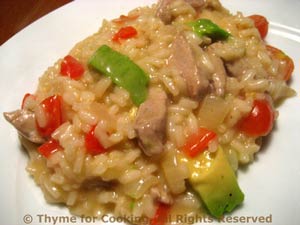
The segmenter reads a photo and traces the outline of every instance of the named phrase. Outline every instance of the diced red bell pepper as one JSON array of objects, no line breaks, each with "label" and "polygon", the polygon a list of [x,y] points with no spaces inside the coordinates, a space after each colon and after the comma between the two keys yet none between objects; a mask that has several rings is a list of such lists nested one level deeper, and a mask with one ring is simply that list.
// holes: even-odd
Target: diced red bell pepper
[{"label": "diced red bell pepper", "polygon": [[130,26],[126,26],[128,27],[124,27],[120,28],[120,29],[112,38],[112,39],[114,42],[118,42],[119,43],[121,39],[127,39],[135,37],[137,35],[137,31],[134,27]]},{"label": "diced red bell pepper", "polygon": [[40,146],[37,148],[39,149],[37,149],[40,154],[47,158],[52,154],[62,149],[62,148],[57,140],[53,139],[51,139],[49,140]]},{"label": "diced red bell pepper", "polygon": [[168,217],[170,210],[171,206],[163,203],[159,203],[159,205],[154,216],[150,221],[150,225],[163,225],[168,221]]},{"label": "diced red bell pepper", "polygon": [[112,20],[113,22],[118,24],[122,24],[129,21],[132,21],[138,18],[140,16],[138,15],[129,16],[121,15],[119,18]]},{"label": "diced red bell pepper", "polygon": [[26,102],[29,97],[36,99],[35,98],[35,96],[29,93],[26,93],[23,98],[21,106],[21,109],[24,109],[25,105]]},{"label": "diced red bell pepper", "polygon": [[60,74],[63,76],[67,76],[71,78],[72,79],[76,80],[80,79],[84,72],[85,71],[83,66],[78,60],[73,57],[69,55],[67,55],[63,60],[61,64]]},{"label": "diced red bell pepper", "polygon": [[42,127],[38,122],[38,120],[36,120],[36,122],[37,128],[42,137],[47,137],[51,136],[52,132],[58,128],[62,123],[62,97],[59,95],[54,95],[45,99],[40,103],[39,107],[42,107],[43,113],[45,113],[46,123],[46,125]]},{"label": "diced red bell pepper", "polygon": [[183,150],[188,156],[193,157],[197,156],[200,153],[207,149],[210,142],[217,137],[217,134],[216,133],[205,128],[199,128],[198,132],[189,136],[184,146],[183,145]]},{"label": "diced red bell pepper", "polygon": [[85,135],[85,145],[87,152],[91,154],[92,155],[96,155],[107,152],[106,151],[106,150],[101,144],[95,136],[95,134],[94,134],[96,126],[93,126],[91,130]]}]

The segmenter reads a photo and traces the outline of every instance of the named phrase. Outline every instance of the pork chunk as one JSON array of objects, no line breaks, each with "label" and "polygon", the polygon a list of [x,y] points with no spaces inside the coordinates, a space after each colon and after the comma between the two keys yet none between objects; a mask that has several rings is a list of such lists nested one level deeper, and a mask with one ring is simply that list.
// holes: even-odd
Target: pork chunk
[{"label": "pork chunk", "polygon": [[184,1],[188,3],[197,11],[202,8],[205,4],[205,0],[186,0]]},{"label": "pork chunk", "polygon": [[170,66],[176,68],[184,79],[185,80],[189,97],[194,99],[198,99],[202,96],[208,91],[209,81],[203,68],[199,67],[196,60],[193,50],[185,38],[181,35],[177,35],[177,36],[173,42],[172,47],[172,55],[169,61]]},{"label": "pork chunk", "polygon": [[34,112],[28,110],[22,109],[23,110],[18,110],[11,112],[6,112],[3,114],[6,120],[12,124],[18,131],[20,135],[21,135],[25,138],[34,143],[40,144],[45,142],[46,140],[42,137],[41,137],[36,128],[36,125],[35,116]]},{"label": "pork chunk", "polygon": [[[175,0],[160,0],[158,3],[157,11],[156,12],[156,16],[160,18],[165,24],[170,24],[172,21],[172,14],[170,9],[169,6]],[[188,3],[197,11],[199,10],[204,6],[205,2],[204,0],[186,0],[184,1]]]},{"label": "pork chunk", "polygon": [[172,20],[172,16],[168,6],[170,5],[170,3],[174,0],[160,0],[158,3],[157,11],[156,12],[156,16],[160,18],[165,24],[170,24]]},{"label": "pork chunk", "polygon": [[139,144],[144,153],[149,156],[160,154],[163,150],[164,143],[165,139],[166,126],[167,108],[167,96],[164,91],[159,88],[151,88],[149,92],[147,100],[141,104],[138,110],[136,119],[134,127],[137,133]]}]

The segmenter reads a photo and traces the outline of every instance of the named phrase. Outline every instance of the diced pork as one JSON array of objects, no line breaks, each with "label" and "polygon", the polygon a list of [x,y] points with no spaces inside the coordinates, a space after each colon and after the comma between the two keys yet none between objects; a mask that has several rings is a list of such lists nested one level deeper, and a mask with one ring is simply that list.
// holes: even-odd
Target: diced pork
[{"label": "diced pork", "polygon": [[167,96],[164,91],[159,88],[154,88],[149,90],[148,99],[143,103],[140,106],[137,113],[137,117],[135,123],[135,129],[137,133],[139,144],[142,149],[146,155],[150,156],[160,154],[163,150],[164,143],[165,139],[166,128],[167,106]]},{"label": "diced pork", "polygon": [[196,11],[200,9],[205,5],[205,1],[203,0],[185,0],[185,2],[189,3]]},{"label": "diced pork", "polygon": [[173,42],[172,47],[172,55],[169,61],[170,66],[176,68],[184,79],[186,83],[188,94],[192,99],[198,99],[205,94],[208,90],[209,82],[205,71],[204,73],[203,68],[198,66],[193,50],[190,45],[187,41],[182,35],[178,35]]},{"label": "diced pork", "polygon": [[40,144],[45,142],[46,140],[42,137],[41,137],[36,128],[36,125],[35,116],[34,112],[28,110],[22,109],[23,110],[18,110],[11,112],[7,112],[3,114],[6,120],[12,124],[18,131],[20,135],[21,135],[25,138],[34,143]]},{"label": "diced pork", "polygon": [[156,12],[156,16],[160,18],[165,24],[170,24],[172,20],[172,16],[168,6],[170,5],[170,3],[174,0],[160,0],[158,3],[157,11]]},{"label": "diced pork", "polygon": [[[156,16],[160,18],[165,24],[170,24],[172,21],[172,14],[170,9],[169,6],[175,0],[160,0],[158,3],[157,11],[156,12]],[[186,0],[184,1],[188,3],[197,11],[199,10],[204,6],[205,2],[204,0]]]}]

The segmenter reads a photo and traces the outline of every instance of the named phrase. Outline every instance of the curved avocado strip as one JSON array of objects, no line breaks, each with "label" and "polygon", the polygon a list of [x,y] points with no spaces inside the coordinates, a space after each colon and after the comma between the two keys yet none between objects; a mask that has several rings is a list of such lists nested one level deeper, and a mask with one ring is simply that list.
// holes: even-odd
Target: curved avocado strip
[{"label": "curved avocado strip", "polygon": [[207,208],[210,214],[216,218],[220,218],[225,212],[230,212],[240,204],[244,199],[244,195],[239,186],[234,172],[231,167],[221,147],[220,146],[215,153],[211,153],[207,151],[195,158],[191,159],[184,159],[188,164],[189,169],[190,173],[189,181],[192,187],[200,196]]},{"label": "curved avocado strip", "polygon": [[132,100],[134,104],[138,106],[147,99],[147,94],[148,90],[149,76],[145,72],[128,57],[114,50],[106,45],[102,45],[94,54],[89,61],[89,65],[98,71],[102,73],[111,78],[112,81],[117,85],[127,90],[130,94]]}]

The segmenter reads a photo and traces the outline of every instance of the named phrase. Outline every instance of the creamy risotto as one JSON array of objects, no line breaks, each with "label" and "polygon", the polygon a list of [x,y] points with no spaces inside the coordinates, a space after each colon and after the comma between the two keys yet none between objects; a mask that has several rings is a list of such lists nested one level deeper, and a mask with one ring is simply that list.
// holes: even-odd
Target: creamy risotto
[{"label": "creamy risotto", "polygon": [[261,15],[245,16],[241,13],[231,14],[216,0],[162,0],[148,7],[138,8],[111,21],[104,20],[98,32],[79,43],[66,56],[59,60],[42,75],[35,93],[25,95],[20,109],[3,115],[18,129],[21,142],[30,155],[27,170],[42,190],[48,203],[61,203],[70,209],[71,214],[100,217],[109,213],[133,224],[184,224],[188,221],[178,220],[178,215],[200,218],[218,218],[231,211],[243,202],[244,195],[238,184],[236,176],[239,166],[253,162],[255,155],[260,149],[263,137],[270,133],[278,116],[276,104],[296,93],[286,85],[294,69],[293,60],[280,50],[267,44],[264,40],[268,30],[268,21]]}]

